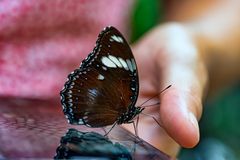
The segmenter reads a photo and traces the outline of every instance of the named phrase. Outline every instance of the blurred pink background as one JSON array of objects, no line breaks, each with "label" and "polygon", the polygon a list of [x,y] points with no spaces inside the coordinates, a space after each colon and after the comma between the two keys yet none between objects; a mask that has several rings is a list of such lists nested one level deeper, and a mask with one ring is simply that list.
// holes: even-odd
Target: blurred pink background
[{"label": "blurred pink background", "polygon": [[105,26],[112,25],[118,28],[121,32],[126,33],[127,19],[132,1],[107,0],[103,1],[90,1],[84,0],[74,1],[56,0],[52,1],[44,0],[39,1],[31,0],[1,0],[0,3],[0,97],[13,97],[45,99],[53,98],[58,96],[59,92],[62,88],[68,74],[73,70],[78,67],[81,62],[93,48],[98,34]]}]

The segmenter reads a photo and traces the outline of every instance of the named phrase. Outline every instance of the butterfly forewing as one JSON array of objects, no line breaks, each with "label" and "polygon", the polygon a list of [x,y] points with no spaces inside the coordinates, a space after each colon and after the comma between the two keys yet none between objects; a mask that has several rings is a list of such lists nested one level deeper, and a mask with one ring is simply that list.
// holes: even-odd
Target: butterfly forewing
[{"label": "butterfly forewing", "polygon": [[83,124],[92,127],[100,127],[113,124],[122,114],[126,113],[129,109],[135,105],[138,94],[138,77],[136,63],[130,48],[128,44],[120,32],[113,27],[107,27],[100,33],[94,49],[82,63],[79,69],[77,69],[68,76],[68,80],[65,84],[64,88],[61,92],[62,103],[64,112],[71,123]]}]

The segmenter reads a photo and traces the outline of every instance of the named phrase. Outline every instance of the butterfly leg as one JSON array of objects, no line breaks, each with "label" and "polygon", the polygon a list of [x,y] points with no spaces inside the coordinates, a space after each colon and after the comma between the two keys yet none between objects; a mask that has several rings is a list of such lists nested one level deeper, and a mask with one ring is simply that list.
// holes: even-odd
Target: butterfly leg
[{"label": "butterfly leg", "polygon": [[162,129],[163,127],[162,125],[154,116],[141,112],[141,114],[152,118]]},{"label": "butterfly leg", "polygon": [[[138,135],[138,128],[137,128],[138,122],[137,123],[136,125],[134,121],[131,121],[129,123],[132,123],[134,128],[134,132],[135,132],[135,143],[139,143],[139,142],[142,142],[141,138],[139,137],[139,135]],[[137,120],[138,121],[138,120]]]},{"label": "butterfly leg", "polygon": [[106,127],[102,127],[103,132],[104,130],[104,135],[108,134],[107,133],[106,129],[104,128]]},{"label": "butterfly leg", "polygon": [[136,124],[136,128],[135,126],[136,130],[135,128],[136,136],[139,137],[138,129],[139,119],[139,114],[137,117]]},{"label": "butterfly leg", "polygon": [[112,130],[115,126],[116,126],[117,122],[115,122],[107,133],[106,132],[104,136],[107,137],[107,136]]},{"label": "butterfly leg", "polygon": [[133,124],[134,130],[136,137],[140,137],[138,135],[138,130],[134,121],[130,122]]}]

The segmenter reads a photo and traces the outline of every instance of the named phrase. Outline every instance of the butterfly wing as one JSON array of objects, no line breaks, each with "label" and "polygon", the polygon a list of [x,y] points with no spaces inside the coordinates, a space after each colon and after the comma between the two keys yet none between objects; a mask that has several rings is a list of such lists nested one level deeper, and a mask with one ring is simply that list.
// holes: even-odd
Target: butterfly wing
[{"label": "butterfly wing", "polygon": [[68,118],[70,123],[74,123],[86,125],[92,127],[100,127],[113,124],[122,114],[127,112],[129,108],[134,107],[137,99],[139,87],[138,84],[138,77],[136,63],[130,48],[128,44],[120,32],[113,27],[107,27],[100,33],[94,49],[82,63],[79,69],[77,69],[68,76],[68,80],[65,84],[64,88],[61,92],[61,99],[64,113]]}]

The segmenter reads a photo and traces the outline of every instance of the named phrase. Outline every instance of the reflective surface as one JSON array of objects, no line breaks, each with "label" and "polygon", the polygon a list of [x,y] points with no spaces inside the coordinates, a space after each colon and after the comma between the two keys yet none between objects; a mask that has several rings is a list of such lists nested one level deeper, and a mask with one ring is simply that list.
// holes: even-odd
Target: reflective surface
[{"label": "reflective surface", "polygon": [[[31,158],[35,157],[40,158],[53,158],[56,154],[56,149],[59,147],[61,138],[65,135],[70,128],[74,128],[82,132],[89,132],[93,131],[104,135],[104,130],[101,128],[90,128],[82,126],[77,126],[68,124],[62,112],[61,106],[59,100],[53,101],[28,100],[18,99],[10,99],[2,98],[0,101],[0,158]],[[134,159],[161,159],[165,160],[169,159],[166,155],[161,152],[142,140],[140,141],[133,135],[121,127],[117,126],[111,131],[109,135],[109,139],[114,143],[118,142],[127,149]],[[108,130],[109,128],[105,129]]]}]

